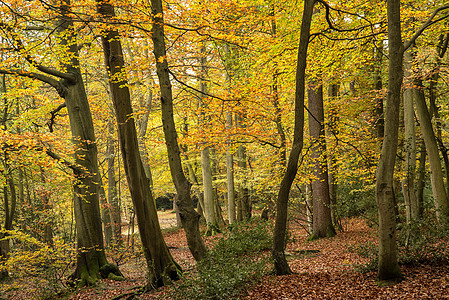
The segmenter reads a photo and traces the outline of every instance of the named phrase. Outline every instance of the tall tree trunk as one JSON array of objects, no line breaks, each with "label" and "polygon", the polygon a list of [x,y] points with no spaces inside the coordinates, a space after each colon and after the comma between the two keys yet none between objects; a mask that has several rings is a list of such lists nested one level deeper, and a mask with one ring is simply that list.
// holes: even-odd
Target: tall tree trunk
[{"label": "tall tree trunk", "polygon": [[445,168],[445,172],[446,182],[449,182],[449,163],[448,150],[445,146],[443,142],[442,133],[442,126],[439,113],[439,108],[436,102],[438,96],[437,89],[439,78],[440,78],[441,60],[444,56],[448,48],[449,40],[449,33],[441,34],[439,38],[439,42],[437,46],[437,50],[436,65],[434,69],[433,73],[430,79],[429,88],[429,102],[431,118],[433,117],[435,120],[435,134],[438,144],[440,152],[444,162]]},{"label": "tall tree trunk", "polygon": [[115,171],[115,154],[114,131],[115,127],[112,119],[110,119],[108,123],[107,152],[107,161],[108,169],[107,173],[108,181],[108,199],[109,209],[111,217],[111,221],[113,233],[113,240],[116,245],[121,245],[123,241],[121,233],[121,212],[119,199],[117,189],[117,183]]},{"label": "tall tree trunk", "polygon": [[376,134],[378,140],[382,140],[384,136],[384,107],[383,103],[384,99],[381,94],[382,94],[383,85],[382,84],[382,67],[383,47],[383,40],[381,40],[378,45],[375,52],[376,60],[374,68],[375,68],[374,79],[374,83],[376,91],[378,95],[375,99],[374,118],[374,126]]},{"label": "tall tree trunk", "polygon": [[403,76],[402,66],[403,54],[403,46],[401,36],[400,11],[400,0],[387,0],[388,29],[389,61],[388,92],[386,105],[385,128],[380,159],[376,172],[376,199],[378,207],[379,229],[379,245],[378,280],[396,280],[402,277],[397,258],[396,229],[395,199],[393,181],[393,175],[398,141],[399,109],[401,98],[401,87]]},{"label": "tall tree trunk", "polygon": [[[234,172],[234,162],[233,155],[230,150],[231,144],[230,137],[228,137],[227,148],[226,152],[227,180],[227,189],[228,211],[228,218],[229,224],[233,224],[236,222],[235,199],[235,195]],[[230,110],[227,114],[227,121],[226,125],[228,130],[232,129],[232,113]]]},{"label": "tall tree trunk", "polygon": [[103,184],[99,183],[101,184],[99,188],[99,197],[101,209],[101,217],[103,225],[104,237],[105,242],[106,246],[110,246],[113,242],[113,231],[114,231],[110,210],[110,206],[107,200],[106,195]]},{"label": "tall tree trunk", "polygon": [[416,103],[417,113],[425,145],[429,159],[431,174],[431,184],[435,203],[437,219],[440,225],[444,228],[449,228],[449,221],[448,217],[449,213],[448,200],[444,183],[442,166],[439,154],[437,141],[434,132],[431,121],[431,117],[426,104],[422,83],[420,79],[415,79],[414,85],[417,87],[414,94]]},{"label": "tall tree trunk", "polygon": [[[276,127],[279,137],[280,143],[279,147],[280,165],[285,169],[287,163],[286,152],[286,137],[284,129],[282,122],[282,113],[280,108],[279,99],[279,92],[278,75],[279,71],[277,63],[275,64],[274,71],[272,78],[272,84],[273,104],[275,111],[276,116],[275,119]],[[273,18],[271,25],[271,34],[274,39],[277,35],[277,26],[275,16],[275,7],[273,2],[270,9],[270,14]]]},{"label": "tall tree trunk", "polygon": [[[215,203],[213,187],[213,183],[210,153],[210,146],[205,146],[201,151],[201,166],[203,183],[204,217],[205,215],[207,229],[206,230],[207,235],[213,234],[218,227],[217,216],[215,212]],[[205,111],[207,107],[205,94],[207,93],[207,88],[205,80],[206,74],[206,52],[204,42],[201,46],[200,55],[200,89],[201,93],[200,97],[201,101],[200,105],[202,112],[200,118],[201,126],[206,126],[207,115],[205,117]]]},{"label": "tall tree trunk", "polygon": [[420,155],[419,160],[418,173],[416,193],[416,198],[417,206],[416,208],[417,212],[412,212],[412,213],[417,215],[417,219],[421,219],[423,215],[424,201],[424,193],[426,169],[426,158],[427,154],[424,142],[422,140],[420,147]]},{"label": "tall tree trunk", "polygon": [[[337,208],[337,192],[338,186],[337,181],[335,177],[337,163],[336,154],[330,152],[328,156],[328,171],[329,193],[330,200],[331,206],[331,214],[332,222],[334,226],[337,230],[342,230],[340,221],[338,217]],[[328,114],[328,123],[326,133],[328,139],[331,139],[338,134],[338,129],[339,115],[338,111],[332,104]],[[339,92],[339,84],[331,84],[328,89],[328,96],[331,103],[332,103],[337,99]]]},{"label": "tall tree trunk", "polygon": [[[118,125],[118,132],[125,171],[129,188],[137,217],[138,226],[149,273],[148,286],[152,288],[163,286],[173,280],[179,279],[179,267],[174,261],[164,241],[158,219],[157,212],[148,181],[144,169],[140,155],[134,118],[130,118],[133,114],[128,83],[125,74],[125,66],[119,32],[115,29],[110,27],[103,30],[102,43],[106,66],[110,77],[109,83]],[[107,3],[98,2],[98,13],[106,18],[114,18],[115,14],[113,6]]]},{"label": "tall tree trunk", "polygon": [[218,225],[217,224],[217,220],[215,212],[215,207],[213,191],[212,180],[212,172],[210,164],[209,147],[207,147],[201,151],[201,165],[203,182],[204,204],[204,210],[207,227],[207,234],[213,234]]},{"label": "tall tree trunk", "polygon": [[171,83],[169,77],[169,70],[166,53],[166,48],[164,38],[164,32],[163,23],[164,25],[162,2],[161,0],[151,0],[153,20],[152,37],[157,71],[161,93],[162,119],[164,132],[172,178],[175,185],[178,196],[178,200],[177,204],[179,209],[182,223],[185,231],[189,248],[196,260],[200,260],[206,256],[206,248],[199,231],[199,219],[200,215],[195,211],[190,193],[190,184],[187,180],[183,171],[180,157],[180,153],[173,113],[173,101]]},{"label": "tall tree trunk", "polygon": [[[231,150],[233,143],[230,133],[227,136],[226,162],[227,178],[227,191],[228,213],[228,218],[229,224],[234,224],[236,221],[236,205],[235,196],[234,163],[234,156]],[[229,44],[225,44],[225,52],[227,60],[224,62],[226,66],[226,80],[229,89],[231,86],[231,78],[230,73],[232,69],[229,62],[231,55]],[[226,119],[226,129],[230,132],[233,126],[233,115],[232,108],[229,104]]]},{"label": "tall tree trunk", "polygon": [[291,274],[291,270],[286,260],[284,251],[285,249],[285,239],[287,223],[288,204],[290,189],[297,172],[299,156],[302,150],[303,145],[304,115],[305,74],[307,54],[313,10],[315,0],[305,0],[300,35],[300,40],[298,48],[298,55],[296,77],[295,108],[295,117],[293,142],[286,170],[279,189],[276,207],[276,217],[275,226],[273,234],[273,242],[272,255],[274,262],[276,274],[279,275]]},{"label": "tall tree trunk", "polygon": [[312,144],[311,153],[311,158],[313,167],[312,195],[313,203],[313,223],[312,238],[330,237],[335,235],[331,214],[331,206],[329,190],[329,183],[327,165],[327,159],[324,124],[324,111],[323,88],[321,84],[311,83],[308,89],[309,123],[309,130]]},{"label": "tall tree trunk", "polygon": [[[238,203],[237,204],[238,208],[237,215],[237,220],[241,221],[250,219],[251,215],[251,204],[249,194],[248,183],[246,174],[247,172],[247,166],[246,159],[247,161],[246,147],[241,144],[237,150],[237,165],[239,169],[241,176],[240,184],[237,195],[238,199]],[[236,114],[235,121],[236,127],[244,128],[243,122],[243,118],[242,114]]]},{"label": "tall tree trunk", "polygon": [[71,15],[70,0],[65,0],[59,5],[60,17],[58,21],[57,28],[60,37],[59,42],[61,47],[66,49],[68,60],[62,64],[70,80],[66,78],[60,81],[61,85],[59,92],[65,99],[70,121],[72,140],[75,145],[75,164],[80,167],[74,168],[74,174],[77,180],[74,186],[74,211],[76,222],[77,244],[78,251],[76,268],[70,279],[78,281],[77,286],[95,283],[100,277],[99,271],[101,267],[107,264],[103,246],[103,237],[98,196],[99,174],[97,155],[97,148],[92,117],[80,69],[78,50],[73,22]]},{"label": "tall tree trunk", "polygon": [[415,194],[415,181],[416,159],[416,149],[415,124],[413,90],[413,83],[411,70],[413,57],[411,48],[405,52],[404,59],[404,65],[405,67],[404,76],[406,80],[403,95],[404,106],[405,146],[405,178],[402,179],[402,189],[405,203],[407,224],[410,226],[413,220],[417,220],[417,206]]}]

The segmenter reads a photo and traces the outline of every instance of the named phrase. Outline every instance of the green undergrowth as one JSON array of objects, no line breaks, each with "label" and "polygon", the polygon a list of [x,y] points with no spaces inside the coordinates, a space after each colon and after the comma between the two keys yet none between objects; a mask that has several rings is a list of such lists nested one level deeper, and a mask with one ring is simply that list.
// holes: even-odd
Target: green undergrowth
[{"label": "green undergrowth", "polygon": [[[422,220],[416,222],[410,226],[403,226],[399,225],[397,234],[398,238],[397,247],[398,245],[398,261],[400,265],[440,264],[449,264],[449,249],[448,247],[449,241],[447,232],[440,229],[435,221],[429,220]],[[377,270],[378,258],[378,247],[373,241],[355,246],[348,247],[349,251],[359,254],[362,258],[368,258],[368,261],[364,264],[355,265],[355,269],[363,273]]]},{"label": "green undergrowth", "polygon": [[213,249],[209,251],[208,257],[197,264],[196,271],[189,274],[182,280],[174,285],[169,296],[172,299],[234,299],[241,295],[244,290],[249,284],[257,282],[262,276],[270,271],[270,259],[265,250],[271,247],[272,238],[271,234],[272,230],[271,223],[255,219],[248,222],[236,224],[230,227],[224,232],[224,236],[218,240]]}]

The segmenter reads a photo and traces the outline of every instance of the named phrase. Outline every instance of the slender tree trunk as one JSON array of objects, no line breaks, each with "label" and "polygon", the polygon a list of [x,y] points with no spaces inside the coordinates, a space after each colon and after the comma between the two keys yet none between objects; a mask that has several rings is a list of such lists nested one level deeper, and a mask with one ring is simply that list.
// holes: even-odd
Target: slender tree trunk
[{"label": "slender tree trunk", "polygon": [[291,186],[296,175],[298,166],[298,159],[303,147],[304,113],[305,75],[307,51],[309,40],[313,9],[315,0],[305,0],[300,35],[300,40],[298,48],[298,55],[296,77],[295,108],[295,117],[293,142],[286,170],[279,189],[276,207],[276,218],[273,236],[273,242],[272,255],[274,262],[276,274],[279,275],[291,274],[291,270],[286,260],[284,251],[285,249],[285,239],[287,224],[288,203]]},{"label": "slender tree trunk", "polygon": [[[247,166],[246,159],[247,161],[246,147],[241,144],[237,150],[237,165],[239,168],[241,176],[241,181],[237,195],[238,197],[238,204],[237,220],[241,221],[250,219],[251,215],[251,204],[249,195],[248,182],[246,176],[247,170]],[[244,128],[243,123],[243,118],[242,114],[237,114],[235,117],[235,123],[237,127]]]},{"label": "slender tree trunk", "polygon": [[422,140],[420,147],[420,155],[419,160],[418,173],[416,193],[416,201],[417,203],[416,212],[412,212],[412,214],[417,216],[416,220],[417,219],[421,219],[423,215],[424,201],[424,193],[426,169],[426,158],[427,154],[424,142]]},{"label": "slender tree trunk", "polygon": [[117,245],[121,245],[123,241],[121,233],[121,212],[118,194],[117,191],[117,183],[115,171],[115,156],[114,129],[114,125],[112,120],[109,120],[108,127],[107,150],[107,160],[108,170],[107,174],[108,178],[108,201],[111,218],[111,222],[112,226],[114,243]]},{"label": "slender tree trunk", "polygon": [[375,88],[378,94],[379,95],[375,98],[374,119],[374,125],[376,133],[377,139],[381,141],[384,136],[384,107],[383,103],[384,99],[381,94],[382,94],[383,85],[382,84],[382,58],[384,54],[382,53],[383,47],[383,41],[380,41],[376,50],[376,58],[374,80]]},{"label": "slender tree trunk", "polygon": [[110,210],[110,206],[107,200],[104,188],[101,182],[101,186],[99,188],[99,197],[101,208],[101,217],[103,225],[104,237],[106,246],[111,246],[111,245],[113,241],[113,231],[114,231]]},{"label": "slender tree trunk", "polygon": [[213,194],[212,177],[212,173],[210,164],[209,147],[207,147],[201,151],[201,165],[203,182],[204,200],[204,210],[207,227],[207,234],[213,234],[213,233],[217,227],[217,220],[215,212],[215,206]]},{"label": "slender tree trunk", "polygon": [[426,149],[428,154],[431,173],[431,184],[435,203],[437,219],[440,225],[444,228],[449,228],[449,221],[448,217],[449,213],[448,200],[444,183],[442,166],[439,154],[437,141],[434,132],[431,121],[431,117],[426,104],[424,94],[422,83],[420,79],[415,79],[414,83],[417,88],[414,94],[416,103],[417,113]]},{"label": "slender tree trunk", "polygon": [[415,126],[413,87],[412,72],[411,72],[413,56],[412,55],[411,49],[405,52],[404,63],[405,67],[404,76],[406,80],[403,95],[404,106],[405,146],[405,178],[402,179],[402,189],[405,203],[407,224],[410,226],[413,220],[417,220],[417,216],[412,213],[417,211],[416,206],[417,206],[415,194],[415,181],[416,159],[416,149]]},{"label": "slender tree trunk", "polygon": [[[206,230],[207,235],[212,235],[218,227],[217,216],[215,212],[215,207],[212,172],[210,154],[210,146],[205,146],[201,152],[201,166],[203,183],[204,215],[205,216],[207,229]],[[206,126],[207,115],[205,117],[205,111],[207,107],[205,94],[207,93],[207,88],[205,78],[207,74],[206,69],[206,52],[204,42],[201,46],[200,57],[200,67],[201,71],[200,76],[200,89],[201,93],[200,97],[201,101],[200,105],[202,112],[200,118],[200,122],[202,126]]]},{"label": "slender tree trunk", "polygon": [[[2,229],[6,230],[10,230],[13,228],[8,228],[9,224],[13,225],[10,219],[10,213],[9,204],[6,185],[4,185],[3,195],[4,195],[3,199],[5,220],[3,226],[0,222],[0,263],[2,263],[7,260],[9,255],[10,249],[9,239],[5,239],[6,234],[2,232],[1,233]],[[0,95],[6,102],[6,98],[4,95],[6,92],[6,77],[4,73],[0,78]],[[0,282],[5,279],[9,277],[8,270],[0,270]],[[4,127],[6,119],[4,118],[2,124]],[[4,161],[8,160],[7,159],[6,152],[5,154]],[[6,105],[4,109],[5,113],[7,110]]]},{"label": "slender tree trunk", "polygon": [[154,52],[161,93],[162,119],[164,132],[172,178],[175,185],[178,196],[178,200],[177,204],[179,209],[182,223],[185,231],[189,248],[196,260],[200,260],[206,256],[206,248],[199,231],[199,221],[200,215],[195,211],[190,193],[190,184],[187,180],[183,171],[180,157],[180,153],[173,113],[173,101],[171,83],[169,77],[169,70],[166,53],[166,48],[164,38],[164,32],[163,23],[164,25],[162,2],[161,0],[151,0],[153,17],[152,38],[154,46]]},{"label": "slender tree trunk", "polygon": [[400,14],[400,0],[387,0],[388,30],[389,56],[389,70],[388,93],[386,105],[385,128],[380,159],[376,172],[376,198],[378,207],[379,229],[379,245],[378,280],[397,280],[401,278],[401,273],[397,259],[396,228],[395,199],[393,181],[393,176],[398,140],[399,114],[399,109],[401,98],[401,87],[403,76],[402,66],[403,54],[403,46],[401,37]]},{"label": "slender tree trunk", "polygon": [[316,85],[313,83],[308,87],[309,125],[310,136],[312,141],[311,157],[313,168],[312,194],[313,204],[313,223],[312,238],[330,237],[335,235],[335,230],[332,223],[328,173],[327,166],[327,158],[325,138],[324,121],[323,89],[322,85]]},{"label": "slender tree trunk", "polygon": [[[342,230],[340,221],[338,217],[337,208],[337,192],[338,186],[335,174],[336,174],[337,159],[335,153],[330,152],[328,156],[328,171],[329,193],[330,200],[331,206],[331,214],[332,222],[334,226],[337,230]],[[326,133],[328,139],[332,139],[333,135],[337,136],[338,132],[338,128],[339,116],[337,109],[332,105],[328,113],[328,123]],[[339,92],[339,84],[331,84],[328,89],[328,96],[331,102],[337,99]],[[329,152],[329,147],[327,147]]]},{"label": "slender tree trunk", "polygon": [[448,150],[445,146],[443,142],[442,133],[442,126],[439,113],[439,108],[436,102],[438,96],[438,92],[437,88],[439,79],[440,78],[441,60],[444,56],[447,51],[449,42],[449,33],[441,34],[439,38],[439,42],[437,46],[437,50],[436,65],[430,80],[429,87],[429,97],[430,111],[431,117],[435,118],[435,134],[438,144],[439,148],[445,167],[445,173],[446,181],[449,182],[449,163]]},{"label": "slender tree trunk", "polygon": [[[228,147],[226,151],[227,175],[227,189],[228,211],[228,218],[229,224],[233,224],[236,222],[235,199],[235,195],[234,172],[234,162],[233,155],[230,150],[230,146],[231,142],[228,142]],[[229,130],[232,126],[232,112],[228,112],[227,117],[227,126]]]},{"label": "slender tree trunk", "polygon": [[[286,145],[286,136],[284,128],[282,122],[282,113],[280,108],[279,99],[279,92],[278,75],[279,71],[277,63],[275,64],[274,72],[272,78],[272,84],[273,104],[275,111],[276,115],[275,119],[276,127],[279,137],[280,144],[279,147],[280,164],[284,170],[286,167],[287,162]],[[274,39],[277,35],[277,27],[275,17],[275,8],[273,3],[270,10],[270,13],[273,18],[271,25],[271,34]]]},{"label": "slender tree trunk", "polygon": [[308,181],[305,185],[305,206],[306,211],[307,223],[308,234],[312,236],[313,230],[313,215],[312,210],[313,212],[313,206],[312,189],[311,185]]},{"label": "slender tree trunk", "polygon": [[[229,224],[234,224],[236,221],[236,209],[235,192],[234,169],[234,157],[231,149],[233,142],[229,133],[227,139],[226,161],[227,173],[227,186],[228,218]],[[231,68],[229,62],[231,55],[229,44],[225,44],[225,49],[227,61],[224,62],[227,66],[226,75],[226,80],[229,89],[231,86],[231,75],[230,77]],[[228,109],[226,123],[226,128],[228,132],[232,130],[233,124],[233,114],[231,106],[228,106]]]},{"label": "slender tree trunk", "polygon": [[[103,30],[102,42],[105,61],[110,77],[109,83],[118,125],[118,132],[125,171],[129,188],[137,217],[138,225],[149,274],[148,287],[155,288],[168,284],[172,280],[178,280],[180,268],[173,259],[164,241],[158,219],[157,212],[148,180],[146,176],[140,155],[136,128],[134,118],[130,118],[133,114],[127,79],[124,75],[125,71],[125,66],[119,32],[113,28],[108,28]],[[115,18],[114,6],[106,3],[98,2],[98,11],[104,18]]]}]

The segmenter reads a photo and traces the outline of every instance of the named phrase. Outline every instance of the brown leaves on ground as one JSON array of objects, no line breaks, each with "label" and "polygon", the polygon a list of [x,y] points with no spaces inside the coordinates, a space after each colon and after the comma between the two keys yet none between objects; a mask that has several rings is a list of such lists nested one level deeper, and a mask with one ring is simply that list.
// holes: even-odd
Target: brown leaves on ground
[{"label": "brown leaves on ground", "polygon": [[[363,274],[355,270],[354,266],[368,261],[350,250],[362,244],[375,241],[375,234],[373,229],[366,226],[365,221],[357,219],[344,221],[344,232],[340,232],[337,236],[308,242],[305,232],[299,227],[291,226],[290,233],[293,241],[288,244],[286,251],[290,266],[295,274],[287,276],[264,276],[261,282],[248,289],[246,294],[242,295],[241,299],[445,299],[449,298],[449,265],[436,265],[402,266],[404,280],[396,285],[381,287],[376,284],[374,272]],[[134,291],[139,287],[145,284],[145,263],[141,260],[135,260],[120,267],[127,279],[123,282],[108,280],[103,280],[95,287],[81,289],[66,299],[72,300],[79,299],[110,299],[120,294]],[[182,230],[166,232],[165,238],[174,258],[183,268],[186,272],[190,272],[194,267],[195,263],[187,247],[185,236]],[[163,299],[171,287],[165,287],[155,291],[149,292],[135,297],[134,299]],[[205,241],[210,245],[218,238],[212,236]],[[15,297],[11,299],[25,299]]]},{"label": "brown leaves on ground", "polygon": [[299,249],[319,250],[319,252],[304,255],[300,257],[295,257],[289,260],[290,268],[297,274],[286,276],[273,276],[265,277],[263,281],[248,293],[245,299],[449,299],[449,265],[436,265],[402,266],[404,280],[396,285],[381,287],[376,284],[376,272],[362,274],[354,269],[354,265],[368,261],[347,249],[376,239],[373,230],[367,227],[364,221],[355,219],[345,222],[345,231],[338,233],[336,237],[307,242],[305,236],[297,237],[296,234],[302,234],[300,230],[294,230],[293,235],[298,241],[287,246],[287,253],[295,253]]}]

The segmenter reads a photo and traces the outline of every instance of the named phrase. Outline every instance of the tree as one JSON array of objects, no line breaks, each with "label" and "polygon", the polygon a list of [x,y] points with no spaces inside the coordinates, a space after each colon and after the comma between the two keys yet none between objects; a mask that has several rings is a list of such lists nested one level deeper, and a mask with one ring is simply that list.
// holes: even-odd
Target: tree
[{"label": "tree", "polygon": [[405,52],[404,61],[404,76],[407,80],[404,85],[403,99],[404,103],[404,122],[405,132],[404,136],[405,152],[405,162],[404,166],[405,170],[405,177],[402,181],[402,187],[406,209],[406,215],[407,223],[410,227],[412,220],[418,220],[416,197],[415,196],[415,181],[416,159],[416,148],[415,125],[414,102],[413,93],[414,89],[412,85],[412,74],[411,70],[412,64],[412,54],[409,48],[409,50]]},{"label": "tree", "polygon": [[[71,3],[67,0],[54,7],[57,18],[55,26],[58,38],[56,39],[63,54],[60,63],[62,71],[41,65],[28,54],[24,45],[12,28],[6,24],[2,24],[10,35],[12,40],[17,46],[16,51],[24,54],[26,61],[35,68],[38,72],[15,69],[2,69],[0,72],[33,78],[44,82],[56,89],[61,97],[64,98],[69,116],[73,142],[75,146],[75,164],[67,164],[73,171],[76,181],[74,187],[74,207],[76,223],[78,256],[76,268],[71,277],[80,286],[87,284],[92,284],[101,277],[99,271],[107,262],[103,247],[103,237],[100,214],[98,193],[99,179],[99,172],[97,158],[97,149],[92,118],[81,73],[79,59],[79,47],[76,40],[77,36],[71,11]],[[113,272],[120,276],[118,269]]]},{"label": "tree", "polygon": [[[156,207],[140,155],[137,134],[134,119],[129,117],[133,114],[131,103],[131,98],[126,77],[124,70],[125,66],[119,32],[112,27],[103,28],[102,42],[104,57],[109,76],[109,83],[118,126],[118,132],[123,160],[129,188],[134,206],[137,215],[138,225],[149,274],[148,287],[155,288],[165,285],[171,281],[179,279],[180,268],[174,261],[163,238],[157,215]],[[114,8],[111,4],[98,2],[98,12],[105,20],[115,18]]]},{"label": "tree", "polygon": [[438,146],[434,131],[432,126],[431,117],[426,104],[422,82],[420,79],[415,79],[413,84],[417,87],[414,93],[416,103],[417,113],[423,135],[424,142],[427,152],[429,158],[431,174],[431,184],[435,203],[437,219],[440,225],[444,228],[448,228],[449,224],[449,207],[447,194],[443,179],[443,172],[438,149]]},{"label": "tree", "polygon": [[295,106],[295,113],[294,134],[292,148],[290,152],[287,167],[278,192],[276,208],[276,217],[275,226],[273,234],[273,242],[272,255],[277,275],[283,275],[290,274],[291,270],[286,260],[284,251],[285,247],[285,239],[287,220],[288,201],[291,186],[296,175],[298,165],[298,161],[303,145],[304,109],[305,85],[305,73],[307,57],[307,51],[309,40],[313,9],[315,2],[314,0],[304,0],[304,8],[300,34],[300,40],[298,48],[298,55],[296,77]]},{"label": "tree", "polygon": [[[385,129],[381,155],[376,172],[376,199],[378,207],[379,227],[379,247],[378,280],[392,281],[399,280],[402,276],[397,260],[396,229],[395,199],[393,183],[393,176],[398,140],[399,112],[399,107],[401,99],[401,89],[403,77],[403,61],[404,51],[408,49],[423,32],[428,27],[436,22],[432,19],[442,10],[449,9],[449,5],[441,6],[434,11],[429,18],[412,37],[403,45],[401,34],[401,19],[400,1],[396,0],[388,0],[387,5],[389,56],[388,91],[386,106],[385,123]],[[437,207],[442,214],[447,213],[443,208]]]},{"label": "tree", "polygon": [[153,17],[152,38],[154,46],[154,52],[161,95],[162,119],[164,132],[168,155],[171,174],[178,195],[177,204],[182,223],[186,236],[190,251],[196,260],[200,260],[205,257],[207,251],[199,231],[199,215],[194,209],[190,193],[190,184],[187,180],[183,171],[180,156],[180,151],[177,139],[177,135],[173,113],[173,100],[171,84],[169,76],[169,70],[166,53],[164,29],[164,25],[162,2],[161,0],[151,0]]},{"label": "tree", "polygon": [[310,83],[308,90],[309,127],[310,136],[312,141],[311,156],[313,172],[312,189],[313,213],[312,238],[330,237],[335,235],[335,230],[332,222],[328,172],[327,165],[327,159],[324,122],[323,91],[322,85],[315,82]]},{"label": "tree", "polygon": [[117,186],[115,170],[115,154],[114,131],[115,127],[112,119],[108,121],[107,151],[107,163],[108,193],[108,202],[111,221],[113,234],[113,240],[116,245],[121,245],[123,242],[121,232],[121,214],[118,195],[117,190]]},{"label": "tree", "polygon": [[389,56],[389,73],[388,92],[386,105],[385,124],[385,129],[380,160],[376,172],[376,198],[378,207],[379,229],[379,252],[378,275],[378,280],[396,280],[402,277],[397,260],[396,229],[395,199],[393,183],[393,176],[397,147],[398,135],[400,94],[403,74],[402,73],[403,46],[401,35],[400,12],[400,1],[396,0],[387,0],[388,28]]}]

